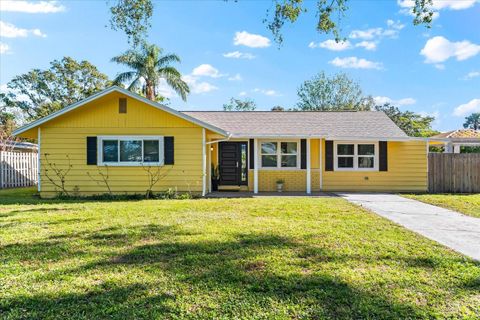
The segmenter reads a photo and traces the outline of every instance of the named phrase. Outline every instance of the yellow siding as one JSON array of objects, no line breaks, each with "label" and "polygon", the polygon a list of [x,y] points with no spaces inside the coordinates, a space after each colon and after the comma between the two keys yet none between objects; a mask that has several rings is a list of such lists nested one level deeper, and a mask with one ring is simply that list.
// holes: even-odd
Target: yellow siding
[{"label": "yellow siding", "polygon": [[[409,141],[407,142],[388,142],[388,171],[384,172],[373,172],[323,171],[323,186],[325,191],[427,191],[427,165],[426,142],[420,141]],[[324,141],[322,144],[324,149]],[[323,152],[323,160],[325,156]]]},{"label": "yellow siding", "polygon": [[[323,187],[324,191],[427,191],[427,163],[426,146],[425,142],[418,141],[402,142],[388,142],[388,172],[362,172],[332,171],[326,172],[324,169],[325,160],[324,141],[322,141],[322,159]],[[286,191],[306,191],[306,170],[283,171],[279,170],[263,170],[259,169],[259,191],[276,191],[276,180],[282,178],[286,181],[284,187]],[[320,181],[319,158],[320,152],[318,139],[311,139],[311,188],[313,192],[320,191]],[[249,190],[253,192],[253,170],[249,170]]]},{"label": "yellow siding", "polygon": [[[41,128],[41,196],[50,197],[55,195],[57,190],[48,179],[45,173],[57,180],[49,164],[65,169],[69,163],[72,167],[66,178],[67,189],[71,192],[76,189],[82,195],[106,193],[107,189],[104,183],[93,181],[102,179],[99,172],[106,174],[108,168],[100,166],[86,165],[86,137],[104,135],[159,135],[175,137],[175,165],[161,167],[161,175],[164,176],[156,185],[153,190],[160,191],[172,187],[182,191],[202,192],[202,128],[182,119],[147,105],[142,102],[128,98],[128,109],[127,114],[118,114],[118,99],[121,95],[116,93],[112,93],[44,124]],[[113,191],[119,193],[143,193],[147,190],[149,175],[143,167],[110,167],[108,169],[110,186]],[[44,154],[48,153],[48,162]],[[151,169],[156,170],[157,166]]]}]

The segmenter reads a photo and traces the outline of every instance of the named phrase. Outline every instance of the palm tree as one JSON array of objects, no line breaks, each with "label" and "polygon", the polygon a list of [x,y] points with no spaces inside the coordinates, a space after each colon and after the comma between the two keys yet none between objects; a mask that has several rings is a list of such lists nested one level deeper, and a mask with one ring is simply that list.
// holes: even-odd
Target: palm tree
[{"label": "palm tree", "polygon": [[118,74],[113,83],[117,85],[130,82],[128,86],[128,90],[135,91],[139,90],[149,99],[154,101],[158,98],[156,90],[161,80],[164,79],[169,86],[185,101],[190,90],[186,82],[182,81],[180,72],[170,64],[174,62],[180,62],[180,58],[174,54],[170,54],[162,55],[163,49],[153,44],[143,43],[139,50],[128,50],[122,54],[113,58],[112,61],[126,66],[133,70]]}]

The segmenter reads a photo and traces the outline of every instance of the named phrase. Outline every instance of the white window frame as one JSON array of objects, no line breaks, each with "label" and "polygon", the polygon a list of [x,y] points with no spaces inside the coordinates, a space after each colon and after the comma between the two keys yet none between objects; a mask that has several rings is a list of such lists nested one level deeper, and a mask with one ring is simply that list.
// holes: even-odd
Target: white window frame
[{"label": "white window frame", "polygon": [[[130,136],[97,136],[97,166],[117,166],[123,167],[133,166],[131,167],[140,166],[164,166],[164,136],[138,136],[132,135]],[[120,162],[120,146],[118,145],[118,162],[103,162],[103,140],[118,140],[118,144],[122,141],[134,141],[141,140],[142,142],[141,146],[142,162]],[[159,140],[159,162],[143,162],[144,153],[143,152],[144,145],[143,140]]]},{"label": "white window frame", "polygon": [[[278,140],[258,140],[258,147],[259,151],[258,154],[258,158],[259,168],[263,170],[296,170],[300,169],[300,157],[301,159],[300,150],[300,140],[284,139]],[[281,142],[294,142],[297,144],[296,165],[295,167],[281,167],[281,157],[282,156],[281,149]],[[277,154],[276,152],[277,160],[277,167],[262,167],[262,155],[270,155],[268,154],[262,154],[262,143],[277,143]],[[282,154],[285,155],[294,155],[292,154]]]},{"label": "white window frame", "polygon": [[[334,141],[334,171],[379,171],[379,145],[378,141]],[[338,157],[348,157],[349,156],[339,155],[337,153],[338,150],[337,145],[341,144],[354,144],[353,164],[353,168],[338,168]],[[365,145],[363,144],[374,145],[374,156],[373,154],[374,162],[374,168],[358,168],[358,157],[369,157],[362,155],[358,155],[358,145]]]}]

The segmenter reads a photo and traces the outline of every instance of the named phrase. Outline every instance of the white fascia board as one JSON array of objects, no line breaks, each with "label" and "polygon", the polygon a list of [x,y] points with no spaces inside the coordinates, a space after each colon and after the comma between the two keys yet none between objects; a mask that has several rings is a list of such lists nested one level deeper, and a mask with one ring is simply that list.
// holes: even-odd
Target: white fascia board
[{"label": "white fascia board", "polygon": [[158,109],[166,112],[210,130],[216,133],[223,135],[228,136],[228,132],[185,114],[178,111],[145,98],[130,91],[117,86],[112,86],[89,97],[59,110],[49,115],[34,121],[15,130],[14,129],[13,135],[17,135],[29,130],[62,115],[69,112],[90,102],[101,97],[116,91],[135,99],[143,102]]},{"label": "white fascia board", "polygon": [[337,136],[313,135],[243,135],[235,135],[235,134],[231,137],[238,139],[242,138],[245,139],[253,138],[262,139],[289,139],[293,138],[318,139],[334,140],[353,141],[427,141],[429,138],[417,137],[381,137],[373,136],[359,137]]}]

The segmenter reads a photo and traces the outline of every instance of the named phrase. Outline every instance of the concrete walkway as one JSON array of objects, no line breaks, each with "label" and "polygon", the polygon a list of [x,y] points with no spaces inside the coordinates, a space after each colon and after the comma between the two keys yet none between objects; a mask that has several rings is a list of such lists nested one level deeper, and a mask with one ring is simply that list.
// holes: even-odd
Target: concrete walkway
[{"label": "concrete walkway", "polygon": [[424,203],[414,200],[391,194],[338,193],[338,195],[353,203],[364,207],[394,222],[463,254],[480,261],[480,218],[476,218],[464,215],[457,212]]}]

